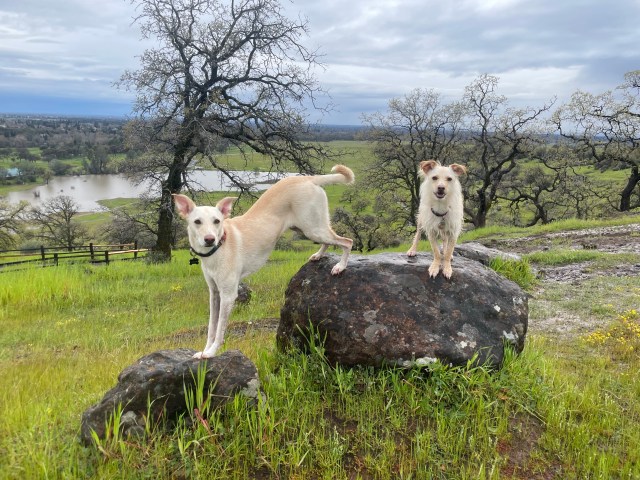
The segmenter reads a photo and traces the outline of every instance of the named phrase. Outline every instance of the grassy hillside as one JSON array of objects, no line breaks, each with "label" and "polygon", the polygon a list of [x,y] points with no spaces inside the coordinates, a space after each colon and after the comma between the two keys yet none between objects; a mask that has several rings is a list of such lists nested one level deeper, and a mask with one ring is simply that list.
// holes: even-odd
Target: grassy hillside
[{"label": "grassy hillside", "polygon": [[[583,295],[570,286],[550,291],[543,283],[531,287],[531,324],[559,315],[597,316],[598,324],[582,334],[561,338],[532,327],[523,354],[509,357],[502,370],[436,368],[412,371],[332,368],[324,362],[320,351],[311,356],[279,354],[274,346],[273,318],[278,316],[287,282],[316,248],[309,243],[301,252],[274,252],[268,264],[247,280],[254,293],[251,302],[234,310],[225,349],[240,349],[257,364],[267,400],[254,409],[239,399],[220,411],[209,412],[208,424],[183,422],[175,432],[155,432],[145,441],[114,438],[94,448],[83,448],[77,440],[81,413],[113,386],[120,370],[156,349],[187,347],[199,349],[205,344],[208,293],[199,267],[188,265],[188,252],[178,250],[170,264],[114,263],[107,267],[81,265],[0,273],[0,478],[323,478],[562,479],[640,478],[640,359],[640,318],[634,306],[640,296],[639,277],[597,278]],[[508,234],[526,236],[535,232],[523,229]],[[640,261],[634,256],[611,260],[617,262]],[[580,305],[568,303],[578,297]]]}]

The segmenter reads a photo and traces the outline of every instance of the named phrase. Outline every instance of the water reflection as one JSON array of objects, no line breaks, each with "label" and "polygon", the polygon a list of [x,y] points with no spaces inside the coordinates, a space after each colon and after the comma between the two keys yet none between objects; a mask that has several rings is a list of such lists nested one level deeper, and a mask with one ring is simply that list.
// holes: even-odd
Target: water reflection
[{"label": "water reflection", "polygon": [[[101,200],[120,198],[134,198],[149,190],[150,183],[136,185],[121,175],[83,175],[70,177],[55,177],[46,185],[37,186],[32,189],[7,193],[7,200],[11,203],[17,203],[23,200],[34,206],[39,206],[57,196],[64,195],[71,197],[79,206],[82,212],[98,211],[102,208],[97,202]],[[207,191],[230,191],[234,190],[232,183],[222,172],[197,170],[189,173],[189,179],[195,188]],[[232,173],[244,183],[252,185],[259,190],[265,190],[275,181],[287,175],[261,172],[236,171]],[[154,189],[159,190],[157,184]]]}]

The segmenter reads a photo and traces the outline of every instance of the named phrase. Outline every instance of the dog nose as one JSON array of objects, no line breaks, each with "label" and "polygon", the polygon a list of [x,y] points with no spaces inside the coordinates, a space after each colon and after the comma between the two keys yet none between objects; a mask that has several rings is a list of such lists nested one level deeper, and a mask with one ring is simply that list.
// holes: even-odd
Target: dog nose
[{"label": "dog nose", "polygon": [[215,242],[215,237],[211,235],[208,235],[204,237],[204,240],[205,246],[212,246]]},{"label": "dog nose", "polygon": [[437,191],[440,194],[444,194],[445,192],[445,187],[441,186],[438,186]]}]

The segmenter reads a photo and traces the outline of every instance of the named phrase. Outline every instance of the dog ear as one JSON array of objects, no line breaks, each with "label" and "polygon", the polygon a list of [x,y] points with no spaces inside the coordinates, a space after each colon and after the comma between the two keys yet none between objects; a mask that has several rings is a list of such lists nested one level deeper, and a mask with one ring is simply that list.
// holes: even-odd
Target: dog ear
[{"label": "dog ear", "polygon": [[425,175],[431,170],[440,165],[436,160],[431,159],[426,161],[421,161],[419,165],[419,173],[421,173]]},{"label": "dog ear", "polygon": [[194,202],[188,197],[184,195],[178,194],[172,194],[174,202],[179,214],[182,218],[186,218],[196,206]]},{"label": "dog ear", "polygon": [[463,165],[455,164],[455,163],[450,165],[450,167],[454,172],[457,176],[459,176],[467,173],[467,168]]},{"label": "dog ear", "polygon": [[232,208],[233,204],[237,199],[237,197],[225,197],[216,204],[216,206],[220,211],[223,215],[225,219],[226,218],[230,215]]}]

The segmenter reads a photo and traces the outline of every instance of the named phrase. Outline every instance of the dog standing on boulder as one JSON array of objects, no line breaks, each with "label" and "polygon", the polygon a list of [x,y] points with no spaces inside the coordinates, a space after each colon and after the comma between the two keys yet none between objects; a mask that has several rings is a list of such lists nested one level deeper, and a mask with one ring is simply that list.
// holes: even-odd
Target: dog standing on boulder
[{"label": "dog standing on boulder", "polygon": [[[463,197],[462,190],[458,177],[466,172],[466,167],[456,164],[448,166],[443,166],[435,160],[420,161],[419,168],[419,175],[424,178],[420,188],[420,202],[417,220],[417,230],[410,248],[407,252],[408,257],[414,257],[423,231],[426,234],[432,248],[434,259],[428,271],[431,278],[435,278],[442,268],[443,275],[448,279],[452,274],[451,260],[458,237],[462,231],[463,217]],[[443,250],[442,255],[438,243],[438,238],[442,238]]]},{"label": "dog standing on boulder", "polygon": [[354,174],[347,166],[337,165],[332,168],[332,174],[312,176],[292,176],[279,181],[266,191],[244,215],[229,218],[235,197],[227,197],[219,201],[216,206],[198,206],[188,197],[177,194],[173,196],[175,205],[180,216],[187,220],[188,235],[192,253],[201,257],[203,274],[210,290],[210,313],[207,342],[203,351],[196,354],[196,358],[212,358],[222,345],[229,317],[235,301],[241,279],[257,270],[265,263],[283,232],[291,228],[300,229],[308,239],[321,244],[320,249],[309,258],[313,261],[319,260],[325,253],[329,245],[342,247],[342,258],[333,268],[331,274],[338,275],[346,268],[353,241],[348,238],[338,236],[331,228],[327,196],[321,185],[354,183]]}]

